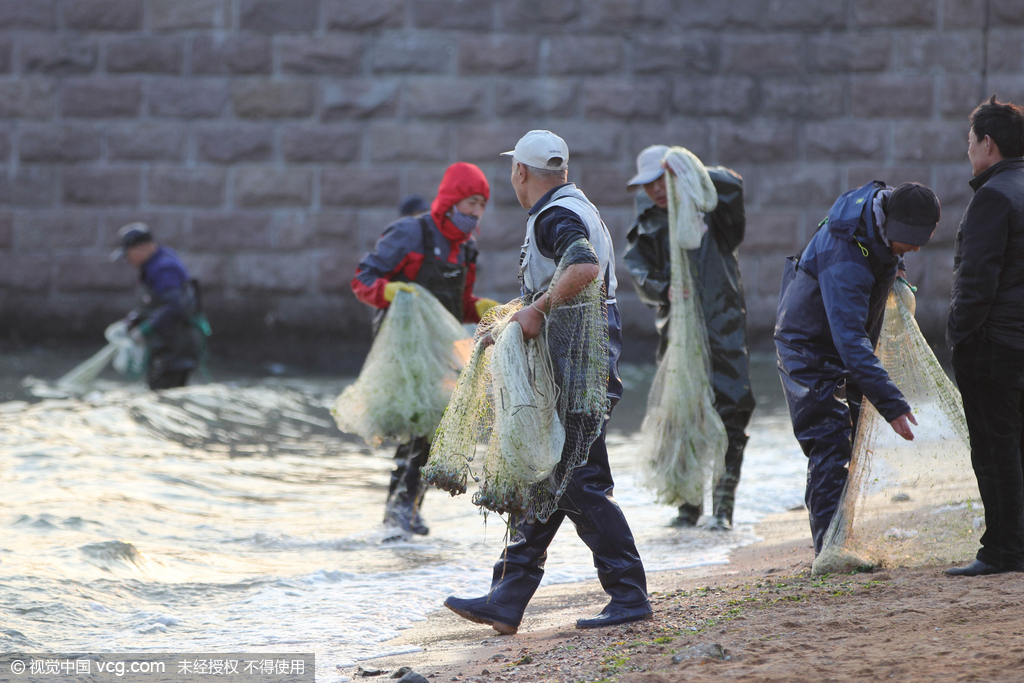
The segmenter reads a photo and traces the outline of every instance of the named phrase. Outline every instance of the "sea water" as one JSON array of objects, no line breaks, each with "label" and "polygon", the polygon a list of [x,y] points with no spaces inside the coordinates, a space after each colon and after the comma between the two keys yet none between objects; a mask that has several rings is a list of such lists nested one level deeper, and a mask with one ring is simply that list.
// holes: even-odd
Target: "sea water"
[{"label": "sea water", "polygon": [[[422,511],[431,534],[404,538],[381,525],[393,448],[375,449],[336,431],[328,408],[347,380],[271,378],[199,385],[154,394],[140,386],[104,381],[86,397],[58,397],[40,382],[34,394],[53,397],[0,403],[0,474],[5,482],[0,507],[0,647],[3,651],[64,652],[316,652],[319,680],[337,680],[337,667],[397,651],[388,641],[440,606],[447,595],[483,595],[505,541],[506,525],[497,515],[483,516],[471,503],[471,493],[453,498],[437,490],[428,491]],[[656,503],[639,484],[639,422],[652,367],[624,367],[628,394],[611,420],[608,444],[618,501],[631,525],[648,572],[723,563],[732,548],[756,541],[751,524],[767,514],[801,504],[805,464],[784,413],[779,413],[769,359],[755,364],[767,378],[752,424],[735,511],[736,531],[726,533],[668,527],[676,510]],[[544,584],[595,578],[591,555],[566,522],[551,548]]]}]

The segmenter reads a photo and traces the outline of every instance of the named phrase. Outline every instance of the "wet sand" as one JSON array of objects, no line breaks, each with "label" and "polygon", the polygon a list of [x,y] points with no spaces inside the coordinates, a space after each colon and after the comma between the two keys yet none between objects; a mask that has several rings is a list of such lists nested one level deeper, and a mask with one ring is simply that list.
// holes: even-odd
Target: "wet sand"
[{"label": "wet sand", "polygon": [[[433,681],[621,681],[625,683],[671,683],[690,681],[1022,681],[1024,668],[1024,573],[968,579],[942,575],[946,564],[919,564],[912,555],[903,555],[903,563],[869,573],[812,577],[810,571],[813,554],[803,510],[771,516],[756,528],[763,542],[734,551],[728,565],[649,575],[655,618],[652,622],[588,631],[573,629],[575,619],[597,613],[607,601],[597,581],[541,588],[531,603],[519,633],[504,637],[442,609],[392,643],[396,649],[418,644],[424,651],[364,662],[362,666],[381,669],[384,676],[405,665]],[[970,562],[980,532],[957,548],[957,563]],[[338,672],[358,680],[354,668]]]}]

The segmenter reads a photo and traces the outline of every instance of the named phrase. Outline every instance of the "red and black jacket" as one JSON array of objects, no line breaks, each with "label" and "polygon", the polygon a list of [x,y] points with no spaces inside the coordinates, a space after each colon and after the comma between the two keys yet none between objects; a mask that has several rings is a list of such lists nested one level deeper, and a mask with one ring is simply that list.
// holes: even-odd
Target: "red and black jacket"
[{"label": "red and black jacket", "polygon": [[[449,167],[440,185],[429,216],[403,218],[389,225],[371,252],[361,260],[351,284],[354,294],[363,303],[379,309],[388,308],[389,302],[384,299],[384,289],[390,281],[415,282],[426,257],[443,259],[452,264],[466,267],[466,274],[463,295],[463,322],[478,322],[475,304],[478,298],[472,295],[476,277],[476,246],[471,235],[464,233],[449,221],[446,215],[454,204],[477,193],[489,199],[489,185],[482,171],[476,165],[460,162]],[[429,231],[429,238],[433,246],[433,254],[426,254],[425,230]]]}]

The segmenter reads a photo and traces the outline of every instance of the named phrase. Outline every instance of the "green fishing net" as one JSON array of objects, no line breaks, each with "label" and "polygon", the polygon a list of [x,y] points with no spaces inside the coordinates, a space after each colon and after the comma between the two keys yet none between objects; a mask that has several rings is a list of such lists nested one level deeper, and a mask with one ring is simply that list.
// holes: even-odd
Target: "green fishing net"
[{"label": "green fishing net", "polygon": [[727,437],[721,418],[715,410],[707,335],[694,275],[686,250],[699,248],[704,229],[703,215],[717,206],[717,192],[705,168],[698,158],[683,148],[675,147],[666,152],[665,163],[670,173],[666,175],[669,201],[669,225],[671,270],[670,299],[671,303],[667,349],[659,364],[648,397],[647,411],[642,425],[643,451],[647,457],[647,485],[656,492],[659,501],[674,506],[703,504],[705,495],[723,471]]},{"label": "green fishing net", "polygon": [[[603,281],[593,280],[568,301],[553,301],[539,337],[524,342],[520,325],[509,319],[533,300],[519,299],[490,310],[478,326],[473,351],[435,435],[423,474],[426,481],[455,495],[466,492],[469,480],[481,482],[472,502],[485,509],[530,521],[546,521],[555,509],[574,468],[586,462],[590,446],[598,436],[610,403],[606,393],[608,377],[608,333]],[[550,292],[556,289],[568,266],[594,253],[587,240],[579,240],[568,248],[552,280]]]},{"label": "green fishing net", "polygon": [[343,391],[334,404],[332,413],[341,431],[358,435],[370,444],[378,447],[387,438],[403,444],[417,437],[430,437],[439,423],[469,350],[470,342],[462,324],[424,288],[414,284],[415,293],[399,291],[390,305],[357,380]]},{"label": "green fishing net", "polygon": [[916,303],[911,287],[898,279],[887,303],[884,320],[876,352],[885,369],[909,403],[919,425],[913,427],[914,441],[903,441],[866,398],[862,405],[846,487],[813,568],[815,574],[855,571],[873,565],[893,566],[956,562],[976,546],[981,517],[977,484],[971,465],[969,439],[960,394],[941,367],[914,319]]}]

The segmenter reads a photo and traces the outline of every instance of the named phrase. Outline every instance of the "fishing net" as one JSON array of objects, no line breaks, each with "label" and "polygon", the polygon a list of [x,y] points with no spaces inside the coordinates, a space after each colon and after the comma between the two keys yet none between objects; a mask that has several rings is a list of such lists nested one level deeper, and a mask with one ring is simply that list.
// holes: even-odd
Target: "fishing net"
[{"label": "fishing net", "polygon": [[56,385],[59,390],[70,393],[84,393],[112,360],[117,372],[131,376],[139,376],[144,368],[145,358],[145,347],[135,342],[131,335],[126,323],[122,320],[114,323],[106,328],[105,334],[108,344],[88,359],[58,379]]},{"label": "fishing net", "polygon": [[145,370],[146,358],[146,346],[133,338],[127,325],[124,321],[118,321],[109,326],[105,331],[105,336],[108,341],[117,348],[112,360],[112,365],[117,372],[130,378],[136,378],[141,376]]},{"label": "fishing net", "polygon": [[430,437],[436,429],[454,388],[460,370],[465,364],[470,345],[468,337],[461,323],[426,289],[414,284],[415,293],[400,290],[392,302],[356,381],[341,393],[334,405],[332,413],[341,431],[358,435],[371,445],[378,446],[387,438],[404,444],[417,437]]},{"label": "fishing net", "polygon": [[[586,462],[590,446],[598,436],[610,403],[606,393],[608,377],[608,333],[603,281],[593,280],[567,301],[553,300],[539,336],[525,342],[518,322],[510,322],[513,315],[533,301],[525,297],[491,309],[478,326],[473,351],[433,440],[429,461],[422,471],[425,481],[454,495],[465,493],[469,479],[481,482],[472,502],[480,507],[520,519],[546,521],[555,509],[574,468]],[[553,276],[549,293],[557,290],[569,265],[593,258],[593,249],[586,240],[579,240],[568,248]],[[478,447],[484,449],[481,461],[476,458]]]},{"label": "fishing net", "polygon": [[812,571],[817,574],[853,571],[873,565],[891,566],[955,562],[975,547],[980,515],[979,494],[971,465],[969,439],[961,397],[932,352],[914,318],[916,303],[911,288],[898,279],[888,300],[876,354],[909,403],[919,424],[913,427],[914,441],[903,441],[866,398],[862,405],[846,487]]},{"label": "fishing net", "polygon": [[665,163],[671,173],[667,175],[671,272],[670,295],[671,306],[667,349],[658,366],[648,398],[647,412],[642,425],[644,453],[648,455],[647,468],[648,484],[662,503],[677,506],[685,504],[699,506],[704,503],[705,489],[715,482],[723,470],[727,439],[724,425],[715,409],[708,341],[695,279],[686,250],[699,248],[705,227],[703,215],[717,206],[717,192],[705,168],[698,158],[684,148],[675,147],[666,152]]}]

